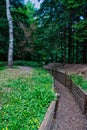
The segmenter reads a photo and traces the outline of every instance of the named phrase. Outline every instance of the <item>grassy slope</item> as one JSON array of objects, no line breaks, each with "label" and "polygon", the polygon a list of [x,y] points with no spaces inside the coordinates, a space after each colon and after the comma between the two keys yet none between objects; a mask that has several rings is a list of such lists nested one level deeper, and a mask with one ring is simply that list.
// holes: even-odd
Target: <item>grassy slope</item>
[{"label": "grassy slope", "polygon": [[10,69],[0,70],[0,130],[37,130],[39,127],[42,121],[48,107],[51,101],[55,99],[55,95],[51,88],[52,84],[52,77],[46,71],[39,69],[33,69],[29,74],[27,73],[22,72],[18,69],[17,68],[15,69]]},{"label": "grassy slope", "polygon": [[83,90],[87,92],[87,80],[84,79],[82,75],[73,74],[72,76],[71,76],[74,83],[80,86]]}]

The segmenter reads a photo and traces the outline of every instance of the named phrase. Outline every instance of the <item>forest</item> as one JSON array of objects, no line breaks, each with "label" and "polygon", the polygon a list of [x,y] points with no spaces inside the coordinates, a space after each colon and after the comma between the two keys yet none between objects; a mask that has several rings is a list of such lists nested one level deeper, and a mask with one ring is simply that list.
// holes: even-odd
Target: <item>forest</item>
[{"label": "forest", "polygon": [[[46,0],[42,1],[40,8],[41,9],[36,9],[30,1],[28,1],[25,5],[23,0],[9,0],[9,8],[12,21],[13,25],[13,52],[12,57],[13,61],[19,61],[17,60],[27,61],[31,61],[38,62],[40,65],[49,63],[50,62],[54,62],[68,63],[72,64],[73,63],[77,63],[86,64],[87,62],[87,1],[85,0],[80,1],[80,0],[77,1],[73,0],[65,1],[67,0]],[[6,1],[4,0],[0,0],[0,52],[0,61],[4,61],[7,62],[9,49],[8,50],[9,42],[9,28],[10,28],[6,12],[7,12],[6,5]],[[12,65],[13,63],[11,59]]]},{"label": "forest", "polygon": [[37,2],[40,2],[40,8],[36,8],[36,7],[31,0],[0,0],[0,130],[87,130],[87,1],[85,0],[47,0],[37,0]]}]

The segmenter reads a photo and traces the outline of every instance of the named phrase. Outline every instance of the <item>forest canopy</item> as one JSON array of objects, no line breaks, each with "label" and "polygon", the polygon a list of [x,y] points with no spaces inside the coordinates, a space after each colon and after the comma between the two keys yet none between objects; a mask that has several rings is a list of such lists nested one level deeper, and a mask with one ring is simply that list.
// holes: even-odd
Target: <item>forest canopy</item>
[{"label": "forest canopy", "polygon": [[[68,63],[81,63],[86,64],[87,62],[87,2],[86,0],[82,0],[82,1],[78,0],[78,2],[74,0],[67,0],[69,1],[63,0],[43,0],[42,2],[39,10],[35,9],[33,5],[29,0],[26,4],[24,4],[24,0],[10,0],[10,9],[13,21],[13,27],[14,43],[14,47],[13,60],[20,60],[35,61],[41,64],[42,63],[46,64],[47,63],[57,61],[55,62]],[[7,61],[8,54],[9,34],[9,28],[6,13],[6,4],[5,0],[0,0],[0,13],[0,25],[0,61]]]}]

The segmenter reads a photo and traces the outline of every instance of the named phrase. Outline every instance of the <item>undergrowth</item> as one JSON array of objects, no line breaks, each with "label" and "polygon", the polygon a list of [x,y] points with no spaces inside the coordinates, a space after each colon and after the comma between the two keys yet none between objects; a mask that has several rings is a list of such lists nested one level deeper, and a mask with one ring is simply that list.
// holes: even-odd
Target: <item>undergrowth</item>
[{"label": "undergrowth", "polygon": [[0,61],[0,71],[4,69],[6,65],[4,62]]},{"label": "undergrowth", "polygon": [[21,66],[25,66],[36,67],[40,67],[40,64],[38,62],[32,61],[28,61],[20,60],[16,60],[18,61],[14,61],[14,65],[15,65],[19,66],[17,65]]}]

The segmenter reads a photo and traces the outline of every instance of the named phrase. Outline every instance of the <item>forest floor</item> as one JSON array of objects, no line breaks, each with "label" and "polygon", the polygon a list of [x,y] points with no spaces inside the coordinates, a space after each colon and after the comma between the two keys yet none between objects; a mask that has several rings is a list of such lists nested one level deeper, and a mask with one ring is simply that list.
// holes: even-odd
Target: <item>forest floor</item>
[{"label": "forest floor", "polygon": [[[56,80],[55,81],[55,86],[57,90],[60,95],[59,103],[56,117],[56,120],[54,120],[52,126],[51,125],[51,130],[87,130],[87,116],[83,115],[81,110],[78,105],[75,101],[68,89],[61,84],[61,83]],[[63,65],[59,63],[51,63],[44,67],[44,68],[48,68],[51,69],[55,66],[57,66],[57,70],[61,71],[65,71],[70,74],[72,73],[81,74],[87,79],[87,65],[75,64],[69,64]]]}]

